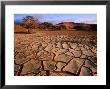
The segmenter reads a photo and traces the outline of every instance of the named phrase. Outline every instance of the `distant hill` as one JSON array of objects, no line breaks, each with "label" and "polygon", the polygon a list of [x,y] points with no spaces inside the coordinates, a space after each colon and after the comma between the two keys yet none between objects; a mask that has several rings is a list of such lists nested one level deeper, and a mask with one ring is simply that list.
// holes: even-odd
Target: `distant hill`
[{"label": "distant hill", "polygon": [[71,29],[73,29],[76,25],[76,23],[72,22],[61,22],[63,23],[58,23],[56,26],[64,25],[68,30]]},{"label": "distant hill", "polygon": [[57,24],[57,26],[64,25],[67,29],[68,30],[73,30],[71,29],[75,30],[79,30],[90,31],[97,31],[97,24],[89,24],[81,23],[67,22],[64,22]]}]

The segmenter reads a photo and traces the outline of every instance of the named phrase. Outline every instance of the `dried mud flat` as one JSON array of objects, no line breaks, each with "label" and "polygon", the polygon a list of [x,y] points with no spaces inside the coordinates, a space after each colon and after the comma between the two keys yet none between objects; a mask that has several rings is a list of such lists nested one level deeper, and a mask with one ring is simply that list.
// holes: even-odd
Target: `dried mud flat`
[{"label": "dried mud flat", "polygon": [[17,76],[96,76],[97,74],[97,36],[96,38],[97,33],[96,32],[72,31],[60,31],[41,31],[35,34],[15,34],[14,37],[14,75]]}]

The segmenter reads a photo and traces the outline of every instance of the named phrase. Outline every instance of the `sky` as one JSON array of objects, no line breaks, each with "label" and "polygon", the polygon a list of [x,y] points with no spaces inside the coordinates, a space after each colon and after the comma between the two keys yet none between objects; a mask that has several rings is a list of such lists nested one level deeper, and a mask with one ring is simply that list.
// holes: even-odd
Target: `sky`
[{"label": "sky", "polygon": [[14,17],[14,21],[17,22],[21,22],[23,18],[23,17],[28,16],[32,16],[38,19],[40,23],[41,22],[50,22],[54,24],[57,24],[63,22],[70,22],[81,23],[96,24],[97,24],[97,15],[95,14],[15,14]]}]

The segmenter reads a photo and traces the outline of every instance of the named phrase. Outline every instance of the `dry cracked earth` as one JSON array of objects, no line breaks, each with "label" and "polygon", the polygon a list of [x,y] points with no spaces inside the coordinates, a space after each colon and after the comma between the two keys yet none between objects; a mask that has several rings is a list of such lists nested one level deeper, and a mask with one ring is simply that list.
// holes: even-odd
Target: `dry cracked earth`
[{"label": "dry cracked earth", "polygon": [[97,49],[96,40],[96,36],[90,36],[92,35],[87,36],[83,36],[79,37],[64,35],[51,35],[45,36],[47,35],[29,34],[15,34],[14,45],[14,75],[17,76],[96,76],[97,74]]}]

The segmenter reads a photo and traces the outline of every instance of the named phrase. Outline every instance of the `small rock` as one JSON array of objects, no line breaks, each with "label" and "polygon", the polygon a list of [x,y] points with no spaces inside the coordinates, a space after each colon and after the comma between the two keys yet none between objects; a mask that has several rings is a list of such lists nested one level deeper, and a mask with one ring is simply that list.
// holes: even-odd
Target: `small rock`
[{"label": "small rock", "polygon": [[51,70],[51,71],[55,69],[55,66],[56,62],[52,61],[43,61],[44,70]]}]

